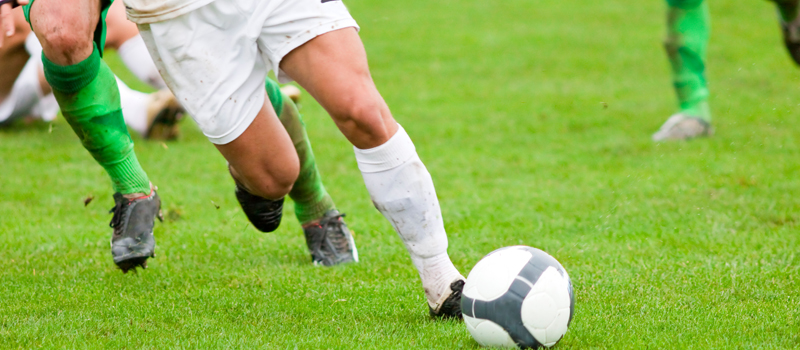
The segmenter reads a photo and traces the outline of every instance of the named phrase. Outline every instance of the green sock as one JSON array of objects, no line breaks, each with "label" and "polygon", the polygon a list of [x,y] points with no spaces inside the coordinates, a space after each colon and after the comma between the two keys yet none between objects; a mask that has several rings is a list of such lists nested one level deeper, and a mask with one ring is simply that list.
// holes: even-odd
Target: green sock
[{"label": "green sock", "polygon": [[142,193],[150,193],[150,181],[138,161],[134,152],[133,144],[122,115],[118,87],[113,73],[100,56],[96,46],[93,53],[82,62],[68,66],[57,65],[43,55],[43,64],[45,75],[52,88],[62,113],[81,141],[83,145],[100,165],[106,170],[111,179],[114,190],[123,194]]},{"label": "green sock", "polygon": [[283,125],[289,134],[297,152],[300,162],[300,173],[289,195],[295,204],[295,213],[301,225],[321,218],[327,211],[335,208],[335,204],[323,185],[315,160],[309,139],[299,112],[296,106],[290,98],[282,94],[277,83],[267,78],[266,88],[270,100]]},{"label": "green sock", "polygon": [[671,64],[674,85],[679,101],[681,112],[709,121],[711,120],[711,116],[707,101],[709,93],[705,76],[705,64],[707,48],[710,32],[710,22],[708,6],[703,0],[666,0],[669,6],[668,13],[668,33],[665,46]]}]

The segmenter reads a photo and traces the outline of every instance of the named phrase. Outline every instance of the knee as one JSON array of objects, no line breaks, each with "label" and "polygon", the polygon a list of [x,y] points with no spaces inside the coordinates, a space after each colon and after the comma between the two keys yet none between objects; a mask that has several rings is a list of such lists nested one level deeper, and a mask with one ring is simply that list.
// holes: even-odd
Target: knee
[{"label": "knee", "polygon": [[59,30],[50,30],[39,34],[43,47],[49,49],[48,51],[60,56],[71,59],[69,61],[80,61],[86,57],[77,57],[81,51],[83,52],[93,45],[91,36],[87,36],[81,33]]},{"label": "knee", "polygon": [[357,97],[347,98],[341,109],[336,113],[333,116],[337,124],[352,143],[361,149],[364,144],[372,147],[381,144],[390,138],[393,130],[387,124],[387,122],[393,121],[383,100],[379,97],[372,97],[368,95],[363,97]]},{"label": "knee", "polygon": [[[58,16],[45,14],[37,16],[31,15],[34,31],[37,35],[47,56],[60,64],[73,64],[85,59],[88,53],[90,54],[93,47],[93,40],[94,28],[89,20],[83,19],[78,19],[69,21]],[[40,10],[47,11],[45,8]]]},{"label": "knee", "polygon": [[251,174],[243,174],[245,178],[244,181],[247,187],[248,191],[255,195],[272,200],[277,200],[286,196],[292,190],[293,186],[299,175],[299,160],[293,162],[289,162],[278,169],[263,169]]}]

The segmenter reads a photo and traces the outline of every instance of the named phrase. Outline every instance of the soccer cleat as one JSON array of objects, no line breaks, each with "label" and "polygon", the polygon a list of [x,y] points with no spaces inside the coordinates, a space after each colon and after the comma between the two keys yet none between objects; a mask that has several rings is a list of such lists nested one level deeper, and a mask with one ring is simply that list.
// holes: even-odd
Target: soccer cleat
[{"label": "soccer cleat", "polygon": [[146,259],[154,257],[155,241],[153,233],[155,217],[163,221],[160,210],[161,202],[156,190],[152,190],[150,195],[128,200],[120,193],[114,193],[115,206],[110,211],[113,215],[110,225],[113,229],[113,233],[111,241],[111,250],[114,262],[124,273],[137,267],[146,268]]},{"label": "soccer cleat", "polygon": [[311,253],[311,258],[314,265],[330,266],[352,262],[358,262],[358,252],[353,237],[343,219],[345,214],[339,213],[335,208],[326,212],[319,222],[303,228],[308,248]]},{"label": "soccer cleat", "polygon": [[[796,64],[800,65],[800,11],[798,11],[798,1],[776,1],[778,12],[779,21],[781,26],[785,45],[791,57],[792,57]],[[783,13],[792,16],[791,22],[787,22],[784,18]]]},{"label": "soccer cleat", "polygon": [[299,102],[301,94],[301,90],[300,89],[293,85],[286,85],[282,87],[281,86],[280,91],[291,99],[295,104]]},{"label": "soccer cleat", "polygon": [[163,89],[150,94],[150,101],[147,107],[148,128],[146,132],[143,136],[147,139],[162,140],[173,140],[177,138],[179,133],[178,126],[179,121],[183,118],[185,111],[172,93],[167,89]]},{"label": "soccer cleat", "polygon": [[237,182],[235,193],[236,197],[249,221],[253,224],[256,229],[263,232],[271,232],[276,230],[279,226],[281,221],[284,198],[277,200],[272,200],[257,196],[250,193]]},{"label": "soccer cleat", "polygon": [[698,137],[704,137],[713,135],[713,127],[705,120],[687,115],[682,113],[678,113],[670,117],[652,137],[653,141],[658,142],[672,140],[686,140]]},{"label": "soccer cleat", "polygon": [[434,318],[462,318],[461,305],[461,301],[462,291],[465,284],[464,277],[460,277],[450,284],[450,292],[442,295],[435,305],[428,304],[430,316]]}]

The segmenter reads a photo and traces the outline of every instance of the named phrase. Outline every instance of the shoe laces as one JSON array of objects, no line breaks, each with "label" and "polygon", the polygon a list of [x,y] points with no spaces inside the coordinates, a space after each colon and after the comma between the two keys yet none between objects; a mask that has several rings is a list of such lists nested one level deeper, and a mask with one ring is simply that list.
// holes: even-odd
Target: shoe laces
[{"label": "shoe laces", "polygon": [[116,229],[123,223],[126,211],[125,208],[128,203],[127,199],[123,199],[115,202],[115,206],[110,209],[109,213],[113,213],[112,219],[109,224],[109,226]]},{"label": "shoe laces", "polygon": [[[342,218],[347,215],[343,213],[340,213],[333,216],[327,217],[320,221],[320,225],[323,229],[324,235],[334,246],[336,250],[336,253],[345,252],[349,249],[349,241],[346,236],[344,225]],[[334,233],[332,235],[328,233]]]}]

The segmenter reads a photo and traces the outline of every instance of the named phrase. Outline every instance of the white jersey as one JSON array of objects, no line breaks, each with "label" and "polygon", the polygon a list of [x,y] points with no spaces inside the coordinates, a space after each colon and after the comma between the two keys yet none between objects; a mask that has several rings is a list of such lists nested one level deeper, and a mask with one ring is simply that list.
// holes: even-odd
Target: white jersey
[{"label": "white jersey", "polygon": [[135,23],[140,24],[144,24],[158,22],[174,18],[192,11],[213,2],[215,0],[123,0],[126,8],[128,18]]}]

